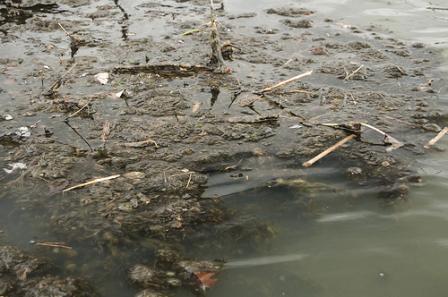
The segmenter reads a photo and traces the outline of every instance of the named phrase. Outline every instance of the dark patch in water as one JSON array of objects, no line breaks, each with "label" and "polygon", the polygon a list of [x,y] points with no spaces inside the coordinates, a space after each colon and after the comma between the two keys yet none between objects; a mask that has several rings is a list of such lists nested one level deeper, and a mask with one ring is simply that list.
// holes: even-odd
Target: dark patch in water
[{"label": "dark patch in water", "polygon": [[52,13],[61,12],[57,10],[58,6],[57,4],[37,4],[30,6],[23,6],[23,7],[19,5],[15,6],[6,2],[5,4],[0,4],[2,6],[4,6],[0,8],[0,26],[9,23],[14,23],[20,25],[25,23],[27,19],[32,17],[34,13]]}]

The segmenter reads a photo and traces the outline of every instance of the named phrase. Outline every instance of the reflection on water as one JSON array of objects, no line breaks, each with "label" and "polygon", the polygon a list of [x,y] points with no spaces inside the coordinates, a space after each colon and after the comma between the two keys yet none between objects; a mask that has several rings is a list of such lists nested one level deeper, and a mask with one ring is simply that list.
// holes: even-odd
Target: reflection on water
[{"label": "reflection on water", "polygon": [[[268,189],[251,190],[225,197],[227,204],[238,209],[241,214],[251,212],[262,220],[271,222],[278,234],[268,248],[261,251],[245,253],[228,263],[229,267],[220,274],[221,283],[210,292],[210,296],[296,296],[306,290],[305,296],[442,296],[447,288],[445,277],[448,267],[445,263],[448,258],[448,232],[446,228],[448,210],[445,193],[448,189],[446,177],[426,176],[424,185],[414,187],[410,199],[391,207],[386,207],[373,194],[354,197],[350,195],[350,190],[336,194],[331,197],[310,197],[300,192],[301,188],[278,189],[273,191]],[[315,200],[312,210],[306,206],[309,199]],[[310,216],[303,216],[304,212],[314,214]]]}]

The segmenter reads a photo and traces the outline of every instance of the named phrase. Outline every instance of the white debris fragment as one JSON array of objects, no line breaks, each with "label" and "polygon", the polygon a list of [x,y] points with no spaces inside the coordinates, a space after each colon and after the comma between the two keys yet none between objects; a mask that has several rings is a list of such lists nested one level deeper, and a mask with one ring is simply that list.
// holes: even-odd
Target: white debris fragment
[{"label": "white debris fragment", "polygon": [[102,72],[97,74],[94,77],[98,82],[104,85],[108,83],[109,79],[109,73],[105,72]]},{"label": "white debris fragment", "polygon": [[201,106],[201,102],[195,101],[192,108],[192,113],[196,113],[198,110],[199,112],[199,110]]},{"label": "white debris fragment", "polygon": [[27,169],[27,165],[23,163],[17,162],[19,163],[12,163],[7,165],[10,167],[9,169],[5,168],[2,169],[8,174],[10,174],[17,170],[22,170]]},{"label": "white debris fragment", "polygon": [[13,120],[13,116],[9,114],[7,114],[3,116],[4,120],[8,121]]},{"label": "white debris fragment", "polygon": [[125,89],[121,90],[120,92],[116,93],[115,94],[116,97],[119,98],[128,98],[130,96],[129,92]]},{"label": "white debris fragment", "polygon": [[290,126],[289,129],[299,129],[303,127],[302,125],[296,124],[297,125]]},{"label": "white debris fragment", "polygon": [[19,127],[16,133],[18,136],[22,137],[27,138],[31,136],[31,132],[29,128],[27,127]]}]

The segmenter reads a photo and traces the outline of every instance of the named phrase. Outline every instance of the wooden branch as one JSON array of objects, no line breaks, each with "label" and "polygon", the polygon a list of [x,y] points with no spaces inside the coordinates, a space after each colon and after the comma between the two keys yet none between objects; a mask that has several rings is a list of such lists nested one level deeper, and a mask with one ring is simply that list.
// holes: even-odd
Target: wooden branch
[{"label": "wooden branch", "polygon": [[287,80],[280,82],[270,87],[265,88],[255,93],[261,94],[273,91],[274,90],[290,83],[311,75],[313,73],[312,69],[311,71],[309,71],[291,78]]},{"label": "wooden branch", "polygon": [[76,189],[91,185],[102,182],[110,180],[115,179],[121,176],[122,175],[113,175],[107,177],[95,179],[87,182],[85,183],[79,184],[69,188],[63,190],[63,193]]},{"label": "wooden branch", "polygon": [[39,246],[50,247],[57,248],[68,249],[72,250],[73,248],[69,246],[64,243],[60,242],[36,242],[35,245]]},{"label": "wooden branch", "polygon": [[348,142],[356,138],[358,136],[355,134],[351,134],[340,141],[334,145],[322,152],[320,154],[308,161],[303,163],[303,167],[305,167],[307,168],[312,166],[317,162],[331,153],[335,151],[343,145]]},{"label": "wooden branch", "polygon": [[430,140],[424,147],[425,149],[429,149],[444,137],[448,132],[448,127],[446,127],[440,131],[437,136]]},{"label": "wooden branch", "polygon": [[349,80],[351,78],[357,73],[364,67],[364,65],[360,65],[358,68],[344,78],[344,80]]},{"label": "wooden branch", "polygon": [[368,128],[373,130],[383,135],[384,137],[384,143],[386,144],[390,144],[390,146],[385,150],[388,152],[392,151],[401,147],[405,144],[404,143],[398,140],[387,133],[373,126],[366,123],[360,123],[360,125],[361,125]]}]

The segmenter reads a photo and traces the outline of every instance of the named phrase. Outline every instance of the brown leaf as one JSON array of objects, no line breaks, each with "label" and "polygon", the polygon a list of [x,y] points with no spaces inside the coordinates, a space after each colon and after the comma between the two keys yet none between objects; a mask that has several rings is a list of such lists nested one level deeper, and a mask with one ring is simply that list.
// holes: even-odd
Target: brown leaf
[{"label": "brown leaf", "polygon": [[217,274],[214,272],[205,272],[199,271],[201,272],[194,272],[194,274],[200,282],[201,286],[204,290],[212,287],[216,285],[217,281],[218,280],[213,277]]}]

